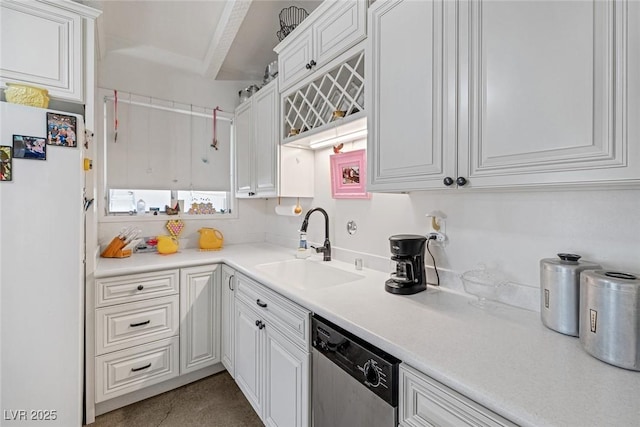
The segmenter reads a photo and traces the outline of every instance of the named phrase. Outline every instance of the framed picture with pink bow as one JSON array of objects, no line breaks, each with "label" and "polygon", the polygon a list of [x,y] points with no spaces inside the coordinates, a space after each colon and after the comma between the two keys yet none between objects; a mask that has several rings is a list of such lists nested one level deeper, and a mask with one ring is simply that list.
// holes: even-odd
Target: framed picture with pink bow
[{"label": "framed picture with pink bow", "polygon": [[369,199],[372,195],[366,191],[366,150],[362,149],[349,152],[336,154],[330,156],[331,173],[332,183],[332,197],[336,199]]}]

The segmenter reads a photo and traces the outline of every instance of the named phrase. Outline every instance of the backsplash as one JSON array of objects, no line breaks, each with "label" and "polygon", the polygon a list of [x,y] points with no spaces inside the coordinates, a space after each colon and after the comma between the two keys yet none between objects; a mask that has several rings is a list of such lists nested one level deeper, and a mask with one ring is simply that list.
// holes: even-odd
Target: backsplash
[{"label": "backsplash", "polygon": [[100,222],[98,229],[98,243],[102,248],[109,243],[114,236],[118,234],[123,227],[132,226],[141,229],[140,236],[147,236],[168,235],[169,233],[165,226],[168,220],[182,219],[186,224],[179,238],[181,248],[197,248],[199,237],[198,230],[203,227],[216,228],[223,234],[225,244],[230,244],[262,242],[265,240],[266,201],[262,199],[239,199],[235,201],[238,214],[238,218],[214,219],[206,219],[198,218],[190,219],[187,215],[163,216],[163,220],[143,221],[138,220],[134,221],[127,216],[118,217],[122,221],[112,222]]},{"label": "backsplash", "polygon": [[[331,198],[329,156],[332,150],[316,151],[315,198],[300,200],[304,212],[313,207],[323,207],[330,215],[330,236],[336,259],[352,263],[356,256],[363,258],[366,267],[384,271],[390,268],[388,237],[395,234],[426,234],[429,230],[429,219],[424,214],[436,210],[445,213],[447,241],[444,246],[432,246],[443,287],[463,292],[460,274],[477,268],[481,264],[500,272],[511,282],[529,286],[523,294],[514,298],[539,311],[539,260],[563,252],[579,253],[586,260],[597,261],[606,268],[629,272],[640,272],[640,222],[637,214],[640,210],[640,190],[582,190],[473,191],[463,190],[387,194],[375,193],[370,200],[340,200]],[[277,216],[274,211],[277,201],[269,200],[267,205],[266,240],[295,247],[303,217]],[[309,220],[308,241],[322,243],[324,230],[320,215]],[[349,220],[357,221],[358,229],[355,235],[348,235],[346,225]],[[360,141],[343,151],[362,148],[366,142]],[[433,270],[428,268],[429,283],[435,281]],[[427,266],[432,264],[427,253]]]}]

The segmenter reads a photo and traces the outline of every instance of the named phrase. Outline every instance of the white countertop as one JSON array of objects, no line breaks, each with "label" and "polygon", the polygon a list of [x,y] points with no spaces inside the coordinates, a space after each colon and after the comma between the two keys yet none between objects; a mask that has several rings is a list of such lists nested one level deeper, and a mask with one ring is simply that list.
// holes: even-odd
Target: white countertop
[{"label": "white countertop", "polygon": [[387,274],[368,269],[357,271],[352,265],[337,261],[330,261],[333,267],[364,275],[363,279],[329,288],[314,290],[305,290],[279,283],[254,267],[260,264],[294,258],[294,250],[267,244],[229,245],[217,252],[202,252],[189,248],[172,255],[136,254],[126,259],[99,259],[95,278],[222,262],[250,276],[301,305],[350,331],[453,389],[518,424],[525,426],[640,426],[640,373],[611,366],[592,357],[582,350],[579,339],[562,335],[543,327],[538,313],[503,306],[487,311],[469,305],[469,298],[444,290],[430,288],[425,292],[409,296],[392,295],[383,289]]}]

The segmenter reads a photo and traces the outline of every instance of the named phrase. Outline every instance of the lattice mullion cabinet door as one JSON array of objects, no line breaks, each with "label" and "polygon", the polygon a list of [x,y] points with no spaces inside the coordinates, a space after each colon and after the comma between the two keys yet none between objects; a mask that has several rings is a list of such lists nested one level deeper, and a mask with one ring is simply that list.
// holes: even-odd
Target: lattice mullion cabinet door
[{"label": "lattice mullion cabinet door", "polygon": [[[310,130],[321,130],[323,126],[334,126],[340,124],[333,121],[333,112],[340,110],[348,114],[362,111],[365,107],[360,104],[359,108],[352,108],[353,103],[348,91],[353,91],[355,96],[363,96],[364,76],[363,70],[358,70],[352,66],[345,66],[346,62],[357,63],[365,56],[363,48],[360,44],[337,58],[326,67],[326,72],[283,96],[284,104],[283,114],[284,138],[283,143],[289,142],[289,138],[296,138],[298,133],[291,133],[292,125],[301,135]],[[298,104],[304,106],[299,108]]]}]

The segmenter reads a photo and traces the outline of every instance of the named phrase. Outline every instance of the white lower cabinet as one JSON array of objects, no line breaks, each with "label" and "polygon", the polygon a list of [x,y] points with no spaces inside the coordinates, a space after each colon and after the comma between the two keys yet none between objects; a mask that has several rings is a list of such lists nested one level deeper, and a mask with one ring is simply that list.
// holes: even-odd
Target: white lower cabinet
[{"label": "white lower cabinet", "polygon": [[126,394],[173,378],[179,375],[178,355],[179,351],[178,336],[159,341],[99,356],[96,359],[96,402],[100,402]]},{"label": "white lower cabinet", "polygon": [[[241,274],[236,274],[235,315],[235,380],[264,423],[268,426],[289,427],[310,425],[310,359],[308,330],[310,313],[307,311]],[[301,325],[302,335],[290,335],[292,325]]]},{"label": "white lower cabinet", "polygon": [[225,367],[231,376],[235,378],[234,367],[234,354],[235,342],[234,338],[235,306],[235,299],[234,295],[235,283],[235,270],[223,264],[221,273],[222,277],[221,283],[222,291],[222,305],[221,309],[222,319],[221,348],[222,346],[222,362]]},{"label": "white lower cabinet", "polygon": [[180,309],[181,315],[180,344],[180,365],[182,374],[197,370],[221,362],[220,341],[220,273],[221,269],[220,265],[196,267],[181,269],[180,274]]},{"label": "white lower cabinet", "polygon": [[267,326],[264,330],[264,354],[265,358],[264,377],[265,382],[264,386],[265,394],[263,420],[267,426],[306,426],[309,422],[309,392],[310,353],[299,348],[274,328]]},{"label": "white lower cabinet", "polygon": [[221,331],[221,278],[222,264],[200,266],[110,277],[96,280],[95,297],[95,402],[110,410],[149,396],[138,397],[137,392],[156,394],[165,390],[147,392],[149,386],[173,388],[222,370]]},{"label": "white lower cabinet", "polygon": [[265,424],[274,427],[306,427],[310,425],[310,312],[231,268],[217,264],[105,278],[96,280],[95,338],[95,403],[113,409],[140,399],[135,395],[151,386],[171,388],[184,379],[184,383],[209,375],[220,362],[227,368],[250,403]]},{"label": "white lower cabinet", "polygon": [[262,416],[263,410],[263,395],[262,391],[263,375],[263,365],[262,334],[258,324],[259,315],[246,304],[239,300],[236,300],[235,317],[235,341],[236,345],[235,360],[235,379],[238,385],[259,416]]},{"label": "white lower cabinet", "polygon": [[399,369],[400,375],[399,394],[399,422],[401,427],[426,427],[430,426],[447,427],[458,427],[465,426],[486,427],[512,426],[516,425],[420,372],[405,364],[401,364]]},{"label": "white lower cabinet", "polygon": [[96,309],[96,354],[102,354],[127,348],[133,345],[138,345],[177,335],[179,330],[178,295],[165,297]]}]

